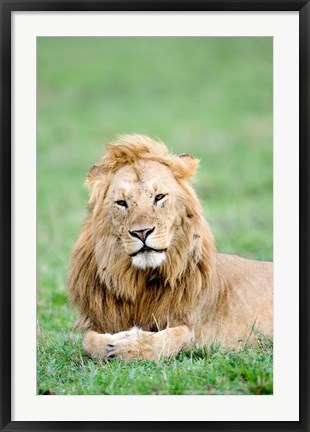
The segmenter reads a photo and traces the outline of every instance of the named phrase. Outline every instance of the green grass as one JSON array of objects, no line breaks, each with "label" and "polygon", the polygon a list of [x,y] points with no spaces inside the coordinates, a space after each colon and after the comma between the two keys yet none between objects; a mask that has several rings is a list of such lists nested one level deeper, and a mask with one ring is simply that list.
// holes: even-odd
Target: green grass
[{"label": "green grass", "polygon": [[149,363],[138,362],[128,365],[117,363],[102,364],[89,359],[82,354],[80,336],[72,332],[77,313],[67,304],[66,275],[70,252],[86,213],[87,191],[83,186],[87,171],[103,152],[103,143],[120,133],[143,133],[162,139],[175,153],[190,152],[202,160],[195,187],[202,201],[204,212],[214,232],[219,250],[257,259],[272,260],[272,38],[38,38],[37,48],[38,83],[37,144],[37,308],[40,335],[38,341],[38,389],[39,393],[71,394],[259,394],[272,392],[272,345],[268,344],[236,353],[228,353],[220,349],[180,355],[177,359]]},{"label": "green grass", "polygon": [[166,359],[162,358],[156,361],[140,361],[136,360],[131,363],[127,363],[115,361],[106,363],[87,358],[82,352],[80,336],[66,332],[60,332],[56,335],[42,334],[39,339],[38,350],[38,394],[65,394],[140,395],[156,394],[161,395],[222,394],[251,394],[260,395],[272,393],[272,343],[266,339],[254,349],[244,349],[240,352],[230,352],[222,350],[217,346],[206,347],[195,351],[182,352],[175,358]]}]

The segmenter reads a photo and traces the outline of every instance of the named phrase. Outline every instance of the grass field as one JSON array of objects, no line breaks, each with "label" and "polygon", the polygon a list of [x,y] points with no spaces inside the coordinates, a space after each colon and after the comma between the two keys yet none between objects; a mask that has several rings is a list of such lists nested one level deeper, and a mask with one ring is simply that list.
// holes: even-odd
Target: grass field
[{"label": "grass field", "polygon": [[152,362],[135,362],[129,365],[116,362],[105,364],[86,358],[82,353],[80,336],[73,331],[76,313],[68,304],[66,289],[66,274],[70,252],[86,213],[87,191],[83,185],[88,169],[103,153],[103,143],[120,133],[143,133],[161,139],[176,153],[189,152],[202,159],[195,186],[203,205],[204,212],[214,232],[219,250],[257,259],[272,260],[272,38],[37,38],[37,99],[38,103],[37,128],[37,286],[38,344],[37,367],[38,394],[272,394],[272,342],[258,336],[258,347],[244,349],[237,353],[225,351],[222,347],[210,347],[190,353],[182,353],[175,359]]}]

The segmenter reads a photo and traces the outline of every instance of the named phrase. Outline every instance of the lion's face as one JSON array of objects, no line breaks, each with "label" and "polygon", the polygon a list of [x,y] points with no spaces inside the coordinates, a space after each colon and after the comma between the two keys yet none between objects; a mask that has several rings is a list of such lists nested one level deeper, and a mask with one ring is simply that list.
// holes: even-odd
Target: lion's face
[{"label": "lion's face", "polygon": [[106,197],[106,201],[111,217],[111,226],[112,232],[123,245],[124,250],[131,258],[133,266],[139,269],[155,268],[161,265],[166,257],[166,253],[173,239],[178,220],[181,203],[178,198],[180,192],[178,183],[169,168],[155,161],[142,161],[120,168],[113,176]]}]

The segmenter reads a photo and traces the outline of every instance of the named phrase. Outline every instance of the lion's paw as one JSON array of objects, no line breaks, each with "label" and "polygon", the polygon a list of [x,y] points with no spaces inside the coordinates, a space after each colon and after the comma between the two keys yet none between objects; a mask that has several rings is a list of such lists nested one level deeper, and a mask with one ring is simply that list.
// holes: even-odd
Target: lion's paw
[{"label": "lion's paw", "polygon": [[83,342],[83,347],[85,354],[94,357],[103,358],[107,353],[106,348],[109,343],[112,343],[114,337],[110,334],[99,334],[93,331],[90,331],[85,334]]},{"label": "lion's paw", "polygon": [[106,357],[106,361],[117,360],[129,362],[135,359],[139,359],[152,360],[156,358],[156,354],[151,342],[144,339],[124,339],[116,342],[108,344],[106,348],[107,353]]}]

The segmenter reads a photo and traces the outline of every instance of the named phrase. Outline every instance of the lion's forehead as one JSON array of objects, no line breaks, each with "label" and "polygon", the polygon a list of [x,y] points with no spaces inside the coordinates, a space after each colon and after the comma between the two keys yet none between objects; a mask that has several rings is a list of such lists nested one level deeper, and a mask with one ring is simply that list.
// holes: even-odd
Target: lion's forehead
[{"label": "lion's forehead", "polygon": [[153,193],[168,192],[176,183],[173,175],[169,168],[161,164],[154,161],[146,161],[148,162],[125,166],[116,172],[111,183],[112,195],[119,194],[124,197],[129,194]]}]

